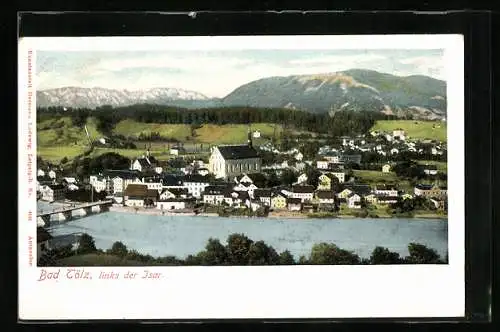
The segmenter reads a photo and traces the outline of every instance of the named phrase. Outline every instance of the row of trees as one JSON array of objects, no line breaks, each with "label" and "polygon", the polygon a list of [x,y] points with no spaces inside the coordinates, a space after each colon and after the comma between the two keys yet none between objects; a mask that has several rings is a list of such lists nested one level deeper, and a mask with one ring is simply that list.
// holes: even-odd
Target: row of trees
[{"label": "row of trees", "polygon": [[60,115],[69,116],[73,119],[73,123],[78,126],[82,126],[90,115],[98,119],[98,129],[105,134],[109,134],[118,122],[125,119],[132,119],[139,122],[150,123],[185,124],[196,125],[208,123],[213,124],[243,124],[264,122],[288,125],[298,129],[321,133],[327,133],[333,136],[339,136],[366,133],[374,124],[376,120],[389,120],[395,117],[375,112],[362,111],[358,112],[340,111],[333,117],[326,113],[318,114],[295,110],[274,108],[228,107],[197,109],[184,109],[177,107],[144,104],[114,108],[110,106],[105,106],[94,109],[66,109],[60,107],[38,108],[37,113],[41,117],[46,117],[50,115]]},{"label": "row of trees", "polygon": [[149,265],[200,265],[204,266],[229,265],[334,265],[377,264],[447,264],[448,257],[441,258],[436,251],[421,244],[413,243],[408,244],[409,255],[404,257],[383,247],[376,247],[368,258],[361,258],[352,251],[344,250],[332,243],[321,243],[313,245],[309,257],[301,256],[297,261],[288,250],[279,253],[272,247],[261,241],[255,241],[242,234],[230,234],[224,246],[218,239],[209,239],[204,250],[195,255],[190,255],[183,259],[172,256],[156,258],[149,255],[143,255],[134,250],[129,250],[122,242],[115,242],[110,249],[103,251],[96,248],[93,238],[87,234],[80,236],[78,248],[74,249],[66,247],[52,251],[42,256],[39,262],[39,266],[58,266],[60,259],[74,255],[88,254],[92,253],[113,255],[123,259],[124,265],[127,265],[127,261],[134,261]]}]

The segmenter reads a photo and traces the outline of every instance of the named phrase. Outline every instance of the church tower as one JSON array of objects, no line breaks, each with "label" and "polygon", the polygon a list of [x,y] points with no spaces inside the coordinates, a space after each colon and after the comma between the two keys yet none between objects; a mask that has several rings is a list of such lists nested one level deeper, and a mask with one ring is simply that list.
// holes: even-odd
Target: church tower
[{"label": "church tower", "polygon": [[252,134],[250,124],[248,126],[248,136],[247,143],[249,147],[252,147]]}]

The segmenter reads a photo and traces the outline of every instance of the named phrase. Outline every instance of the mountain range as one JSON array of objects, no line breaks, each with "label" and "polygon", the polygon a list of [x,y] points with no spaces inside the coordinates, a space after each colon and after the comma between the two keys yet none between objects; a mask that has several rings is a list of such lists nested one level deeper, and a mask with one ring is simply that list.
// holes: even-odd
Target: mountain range
[{"label": "mountain range", "polygon": [[404,77],[362,69],[353,69],[341,72],[310,75],[295,75],[283,77],[269,77],[253,81],[238,87],[224,98],[210,98],[198,92],[172,88],[156,88],[133,91],[98,88],[90,88],[68,87],[37,91],[37,105],[43,107],[54,106],[95,108],[102,105],[123,106],[146,103],[191,108],[238,106],[298,109],[316,113],[328,112],[333,113],[340,110],[353,111],[365,110],[403,116],[411,113],[415,118],[438,119],[446,118],[446,82],[426,76],[417,75]]}]

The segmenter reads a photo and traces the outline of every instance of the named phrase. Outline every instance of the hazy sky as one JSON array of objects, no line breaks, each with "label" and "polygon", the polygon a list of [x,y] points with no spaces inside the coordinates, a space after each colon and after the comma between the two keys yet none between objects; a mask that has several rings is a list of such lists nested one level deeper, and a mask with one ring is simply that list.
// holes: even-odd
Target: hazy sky
[{"label": "hazy sky", "polygon": [[71,51],[37,51],[37,86],[38,90],[68,86],[136,90],[145,88],[164,87],[180,88],[200,92],[209,97],[223,97],[241,85],[263,77],[326,73],[357,68],[374,70],[395,75],[425,75],[444,80],[444,66],[442,62],[443,50],[266,50],[214,51],[131,51],[119,52],[97,51],[93,52]]}]

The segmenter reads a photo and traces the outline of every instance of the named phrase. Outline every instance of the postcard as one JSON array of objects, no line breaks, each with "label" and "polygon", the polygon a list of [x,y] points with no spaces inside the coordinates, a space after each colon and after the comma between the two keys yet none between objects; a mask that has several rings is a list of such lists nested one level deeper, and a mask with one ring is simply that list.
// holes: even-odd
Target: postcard
[{"label": "postcard", "polygon": [[319,36],[250,36],[22,38],[19,43],[19,318],[25,320],[126,319],[181,319],[461,317],[465,311],[464,240],[464,62],[463,39],[461,35],[413,35]]}]

